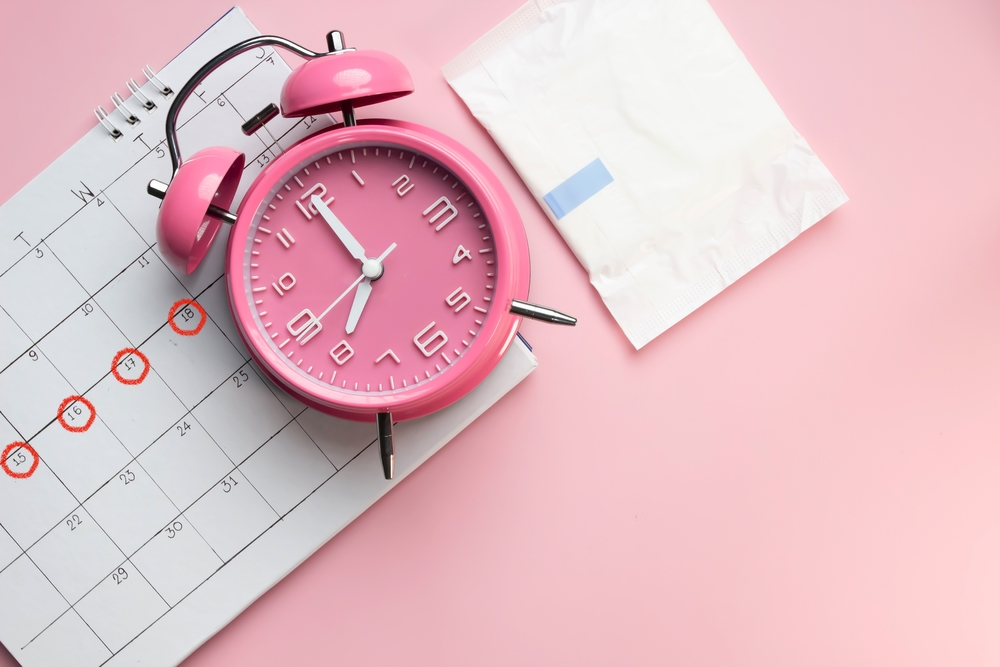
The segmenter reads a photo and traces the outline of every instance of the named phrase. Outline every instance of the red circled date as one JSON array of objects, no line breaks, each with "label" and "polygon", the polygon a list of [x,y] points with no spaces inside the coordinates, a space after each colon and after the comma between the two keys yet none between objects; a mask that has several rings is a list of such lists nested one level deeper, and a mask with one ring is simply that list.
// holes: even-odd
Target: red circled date
[{"label": "red circled date", "polygon": [[[25,479],[31,477],[36,470],[40,459],[36,451],[28,443],[20,441],[16,441],[7,445],[0,456],[0,468],[10,477],[16,479]],[[17,472],[11,468],[8,462],[8,458],[15,454],[18,449],[22,450],[32,457],[32,462],[27,471],[21,472]]]},{"label": "red circled date", "polygon": [[[148,357],[143,353],[135,348],[128,347],[121,350],[114,357],[111,364],[111,371],[116,380],[125,385],[137,385],[142,383],[146,378],[150,369],[150,365]],[[119,369],[120,366],[126,366],[126,370],[132,370],[137,364],[133,360],[137,360],[143,366],[137,377],[125,377]]]},{"label": "red circled date", "polygon": [[[96,411],[92,403],[83,396],[75,395],[68,397],[61,402],[57,414],[57,420],[64,429],[70,432],[79,433],[87,431],[92,425],[96,417]],[[83,408],[77,404],[82,404],[90,413],[85,418]],[[85,420],[81,425],[80,420]]]},{"label": "red circled date", "polygon": [[[208,317],[204,308],[193,299],[182,299],[175,302],[170,309],[168,315],[168,322],[172,330],[176,333],[183,336],[193,336],[198,334],[206,324]],[[179,327],[175,319],[179,316],[184,323],[194,320],[196,315],[201,317],[193,329],[186,329]]]}]

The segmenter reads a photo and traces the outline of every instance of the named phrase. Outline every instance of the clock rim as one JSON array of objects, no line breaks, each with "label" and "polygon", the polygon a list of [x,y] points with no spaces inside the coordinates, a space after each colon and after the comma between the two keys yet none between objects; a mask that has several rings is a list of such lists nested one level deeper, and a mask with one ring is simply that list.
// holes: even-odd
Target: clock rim
[{"label": "clock rim", "polygon": [[[373,422],[378,412],[391,412],[394,418],[403,420],[417,418],[444,408],[463,397],[484,380],[498,363],[513,340],[522,318],[509,312],[511,299],[527,299],[530,270],[527,240],[522,221],[509,194],[492,171],[468,149],[443,133],[414,123],[389,119],[369,119],[350,127],[339,125],[301,140],[284,152],[259,174],[243,198],[228,242],[226,268],[230,308],[239,333],[251,355],[273,381],[304,403],[329,414],[357,421]],[[497,278],[490,309],[475,340],[459,359],[425,384],[396,394],[381,395],[347,394],[300,376],[267,344],[263,334],[255,326],[249,302],[245,295],[244,248],[251,225],[262,211],[264,197],[290,170],[310,156],[339,146],[382,142],[392,144],[427,155],[457,176],[476,199],[492,230]]]}]

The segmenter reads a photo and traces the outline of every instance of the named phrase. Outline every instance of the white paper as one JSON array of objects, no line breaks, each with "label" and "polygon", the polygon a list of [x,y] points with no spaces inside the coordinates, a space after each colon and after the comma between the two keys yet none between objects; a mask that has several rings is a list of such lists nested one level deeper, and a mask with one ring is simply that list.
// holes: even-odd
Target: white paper
[{"label": "white paper", "polygon": [[[169,160],[163,148],[163,116],[170,103],[148,82],[141,90],[159,106],[149,114],[131,99],[126,102],[142,120],[134,128],[112,115],[123,136],[116,142],[98,125],[0,209],[0,446],[22,441],[38,452],[38,466],[24,479],[0,472],[0,640],[22,665],[175,665],[390,489],[530,373],[537,364],[528,348],[516,340],[493,373],[465,398],[440,413],[396,426],[396,479],[384,480],[370,424],[347,423],[306,408],[266,380],[239,340],[227,306],[221,237],[195,275],[177,275],[157,256],[154,228],[158,202],[144,192],[146,181],[169,178]],[[245,119],[276,99],[289,69],[269,48],[242,55],[213,73],[186,105],[178,138],[183,155],[219,142],[236,147],[248,155],[240,196],[262,167],[301,137],[332,122],[328,116],[299,121],[278,119],[248,138],[238,130]],[[227,14],[158,74],[176,90],[206,60],[237,41],[259,34],[238,8]],[[167,323],[169,308],[178,300],[192,297],[207,311],[205,326],[196,336],[178,336]],[[109,372],[117,352],[135,347],[149,359],[150,370],[140,384],[122,383]],[[35,458],[25,446],[14,446],[3,459],[12,475],[27,474]],[[125,379],[136,379],[145,363],[131,352],[120,359],[116,370]],[[67,427],[78,428],[97,414],[86,431],[70,432],[55,418],[61,402],[74,395],[60,416]]]},{"label": "white paper", "polygon": [[[705,0],[532,0],[442,69],[447,80],[497,142],[590,275],[593,284],[635,348],[642,347],[847,200],[836,181],[789,122]],[[545,198],[597,159],[614,181],[593,190],[577,207],[563,213]]]}]

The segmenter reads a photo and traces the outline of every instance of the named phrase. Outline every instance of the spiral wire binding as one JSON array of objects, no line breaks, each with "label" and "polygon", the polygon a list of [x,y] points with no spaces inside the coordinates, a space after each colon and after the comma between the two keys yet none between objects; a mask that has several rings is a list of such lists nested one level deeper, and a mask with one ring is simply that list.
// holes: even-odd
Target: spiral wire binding
[{"label": "spiral wire binding", "polygon": [[172,89],[161,81],[157,76],[155,71],[151,67],[147,65],[142,71],[149,81],[153,82],[158,88],[160,92],[164,97],[168,97],[173,93]]},{"label": "spiral wire binding", "polygon": [[103,107],[100,106],[94,110],[95,115],[100,123],[109,133],[114,140],[118,140],[122,136],[122,132],[112,123],[108,117],[108,114]]},{"label": "spiral wire binding", "polygon": [[[141,122],[140,118],[130,110],[121,94],[116,92],[110,96],[114,108],[131,127]],[[126,82],[131,98],[140,104],[148,112],[154,111],[157,107],[156,103],[141,91],[141,86],[132,78]],[[98,121],[116,142],[123,134],[102,105],[93,111]],[[156,72],[148,65],[141,70],[148,82],[152,82],[161,95],[166,98],[173,94],[173,90],[158,77]]]},{"label": "spiral wire binding", "polygon": [[133,78],[129,80],[126,84],[133,97],[135,97],[142,105],[147,112],[151,112],[157,108],[156,104],[142,93],[140,87]]},{"label": "spiral wire binding", "polygon": [[125,104],[124,100],[120,94],[116,92],[109,97],[116,108],[130,125],[137,125],[141,120],[129,110]]}]

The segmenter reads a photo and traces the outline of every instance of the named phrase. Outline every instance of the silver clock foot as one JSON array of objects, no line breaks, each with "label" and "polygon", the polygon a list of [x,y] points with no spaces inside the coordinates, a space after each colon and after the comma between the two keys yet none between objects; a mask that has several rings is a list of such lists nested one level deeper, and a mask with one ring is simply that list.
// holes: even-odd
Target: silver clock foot
[{"label": "silver clock foot", "polygon": [[552,323],[572,326],[577,323],[577,319],[554,309],[518,300],[512,300],[510,310],[512,314]]},{"label": "silver clock foot", "polygon": [[393,429],[391,413],[377,413],[377,437],[380,455],[385,479],[390,480],[394,477],[394,460]]}]

